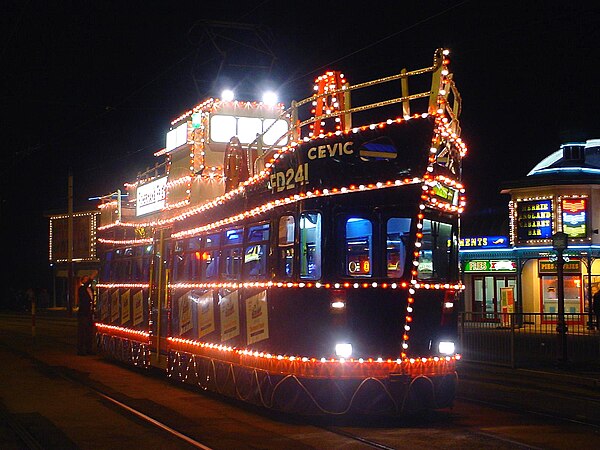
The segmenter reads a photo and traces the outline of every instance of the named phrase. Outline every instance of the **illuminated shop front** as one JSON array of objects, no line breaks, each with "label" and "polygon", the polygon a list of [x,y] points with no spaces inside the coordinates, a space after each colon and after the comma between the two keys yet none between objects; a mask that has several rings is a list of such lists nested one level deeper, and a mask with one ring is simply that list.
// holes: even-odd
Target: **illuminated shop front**
[{"label": "illuminated shop front", "polygon": [[590,310],[590,302],[593,295],[600,287],[600,238],[598,232],[600,225],[600,138],[582,143],[566,144],[543,160],[521,180],[504,183],[501,193],[509,195],[507,242],[504,248],[492,245],[490,238],[478,245],[477,238],[465,237],[461,240],[460,256],[465,286],[465,312],[483,313],[483,318],[494,317],[492,313],[509,312],[510,296],[514,296],[513,308],[514,312],[539,313],[542,321],[552,321],[558,311],[558,299],[557,254],[552,245],[552,235],[561,231],[568,235],[568,247],[564,252],[563,278],[564,284],[565,313],[574,315],[569,319],[584,323]]},{"label": "illuminated shop front", "polygon": [[476,313],[475,318],[488,319],[494,319],[500,312],[514,312],[514,300],[516,292],[516,262],[512,257],[512,251],[508,247],[509,241],[507,236],[477,236],[475,237],[462,237],[459,242],[461,251],[461,268],[465,285],[465,311]]}]

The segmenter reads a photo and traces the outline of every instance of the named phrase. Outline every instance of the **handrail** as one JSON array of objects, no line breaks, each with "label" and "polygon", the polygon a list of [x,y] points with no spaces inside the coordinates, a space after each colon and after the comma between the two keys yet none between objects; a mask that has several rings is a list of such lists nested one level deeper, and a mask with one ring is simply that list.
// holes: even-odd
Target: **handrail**
[{"label": "handrail", "polygon": [[[293,102],[291,106],[281,113],[277,120],[289,117],[294,118],[298,116],[298,109],[309,102],[313,102],[321,98],[367,88],[397,80],[407,80],[408,78],[429,73],[434,73],[432,88],[428,91],[412,94],[337,111],[322,115],[313,117],[297,123],[290,123],[290,128],[271,145],[267,147],[259,146],[259,142],[275,123],[275,121],[261,134],[253,141],[247,145],[249,149],[254,145],[262,150],[262,154],[258,156],[255,167],[264,163],[265,156],[286,137],[290,138],[304,127],[321,120],[383,107],[398,103],[406,104],[413,100],[429,97],[443,97],[444,101],[443,107],[450,119],[450,124],[453,131],[459,134],[460,130],[457,119],[460,112],[461,99],[451,75],[448,76],[449,84],[447,92],[443,95],[439,92],[439,81],[436,85],[436,76],[438,80],[444,61],[443,49],[437,49],[434,55],[434,64],[426,68],[409,71],[402,70],[401,73],[353,85],[347,85],[341,88],[318,94],[313,95],[297,102]],[[453,100],[451,107],[447,99],[451,92]]]}]

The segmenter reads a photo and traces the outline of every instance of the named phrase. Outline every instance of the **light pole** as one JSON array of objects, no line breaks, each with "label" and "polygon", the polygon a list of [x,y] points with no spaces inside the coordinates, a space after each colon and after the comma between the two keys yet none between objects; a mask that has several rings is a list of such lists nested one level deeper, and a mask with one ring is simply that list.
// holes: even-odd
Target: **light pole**
[{"label": "light pole", "polygon": [[565,320],[564,297],[564,290],[563,267],[564,265],[563,252],[568,246],[568,235],[560,230],[552,236],[553,247],[557,252],[557,290],[558,310],[557,331],[559,339],[559,348],[558,359],[560,363],[567,363],[567,326]]}]

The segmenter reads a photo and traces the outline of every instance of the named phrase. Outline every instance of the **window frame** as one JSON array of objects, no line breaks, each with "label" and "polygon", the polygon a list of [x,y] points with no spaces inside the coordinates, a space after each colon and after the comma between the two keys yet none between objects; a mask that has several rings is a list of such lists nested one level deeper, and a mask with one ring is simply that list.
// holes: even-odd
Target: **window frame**
[{"label": "window frame", "polygon": [[[324,215],[322,211],[318,210],[308,210],[300,212],[298,219],[299,247],[298,257],[299,259],[299,279],[316,281],[321,279],[323,275],[323,227]],[[304,245],[304,237],[302,231],[307,228],[303,226],[303,220],[304,216],[312,214],[318,216],[317,223],[315,224],[316,232],[315,241],[319,246],[315,246],[314,256],[318,259],[317,269],[317,273],[311,275],[309,270],[307,273],[303,273],[303,269],[304,259],[306,259],[307,270],[308,268],[308,254],[304,255],[303,249]]]}]

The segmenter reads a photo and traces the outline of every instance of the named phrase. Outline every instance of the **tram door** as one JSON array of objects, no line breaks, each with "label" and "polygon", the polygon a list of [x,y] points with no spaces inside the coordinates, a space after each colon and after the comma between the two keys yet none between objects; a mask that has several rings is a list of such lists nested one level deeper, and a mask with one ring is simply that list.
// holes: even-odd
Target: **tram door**
[{"label": "tram door", "polygon": [[151,335],[150,339],[151,361],[151,365],[166,369],[167,367],[167,343],[166,339],[169,334],[169,326],[170,308],[168,291],[169,281],[169,276],[166,238],[170,235],[170,229],[155,230],[153,252],[150,273],[149,287],[150,297],[150,329]]}]

